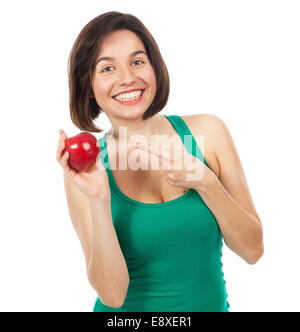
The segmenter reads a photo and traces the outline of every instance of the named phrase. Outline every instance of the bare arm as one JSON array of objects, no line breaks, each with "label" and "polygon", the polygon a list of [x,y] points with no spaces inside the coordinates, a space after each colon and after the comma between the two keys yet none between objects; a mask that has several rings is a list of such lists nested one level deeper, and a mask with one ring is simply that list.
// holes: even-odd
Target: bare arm
[{"label": "bare arm", "polygon": [[211,174],[209,185],[204,188],[199,188],[198,192],[202,197],[205,203],[215,216],[227,246],[233,251],[245,260],[248,264],[253,264],[257,262],[263,254],[264,249],[262,224],[253,202],[242,165],[236,148],[230,133],[224,122],[220,118],[210,115],[206,117],[207,129],[207,136],[209,139],[209,132],[214,134],[214,149],[218,161],[220,172],[219,180],[213,172],[207,172]]},{"label": "bare arm", "polygon": [[119,243],[112,220],[110,204],[110,200],[105,200],[96,197],[89,200],[89,204],[92,218],[92,243],[88,268],[88,274],[90,282],[94,288],[100,294],[106,294],[113,307],[117,306],[118,307],[122,306],[126,296],[129,284],[129,275],[125,259],[121,249]]},{"label": "bare arm", "polygon": [[74,228],[78,237],[85,256],[86,266],[88,272],[88,265],[90,258],[91,249],[92,241],[92,219],[91,212],[89,208],[89,202],[88,197],[82,193],[72,184],[64,174],[64,184],[69,215]]},{"label": "bare arm", "polygon": [[67,162],[68,156],[67,152],[62,156],[60,155],[63,148],[63,144],[58,146],[57,155],[57,159],[64,170],[64,182],[69,214],[74,228],[78,236],[85,256],[87,275],[89,281],[103,303],[108,306],[115,307],[119,307],[123,304],[127,291],[129,283],[129,276],[125,259],[121,250],[112,220],[110,198],[110,192],[107,174],[100,160],[89,172],[82,172],[76,173],[70,169]]}]

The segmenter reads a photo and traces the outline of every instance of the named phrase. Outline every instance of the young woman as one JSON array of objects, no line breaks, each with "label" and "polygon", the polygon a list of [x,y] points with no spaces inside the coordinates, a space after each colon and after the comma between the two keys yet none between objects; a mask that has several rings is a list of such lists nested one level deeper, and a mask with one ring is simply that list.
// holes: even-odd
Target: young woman
[{"label": "young woman", "polygon": [[[263,236],[261,222],[253,203],[239,157],[227,127],[221,119],[211,114],[179,115],[166,116],[158,114],[167,103],[169,92],[169,76],[157,44],[142,22],[132,15],[118,12],[108,12],[97,17],[87,24],[79,34],[71,51],[69,63],[70,112],[73,123],[83,131],[102,132],[93,122],[101,112],[105,112],[111,123],[111,129],[99,141],[101,152],[98,162],[88,172],[76,172],[68,166],[69,153],[62,154],[66,133],[61,129],[56,159],[64,170],[64,181],[70,217],[80,240],[84,252],[88,279],[98,295],[93,311],[130,312],[177,312],[228,311],[227,295],[221,262],[223,238],[228,247],[250,264],[254,264],[263,254]],[[170,137],[178,137],[176,148],[163,146]],[[147,164],[147,157],[154,157],[161,167],[155,169]],[[205,145],[205,159],[197,142],[195,137],[203,137]],[[188,156],[192,158],[180,168],[175,167],[175,162]],[[132,160],[138,155],[141,168],[131,167]],[[199,167],[188,177],[192,163]],[[153,136],[162,138],[158,144],[153,144]],[[134,143],[138,140],[145,144],[139,146]],[[184,152],[179,154],[180,146]]]}]

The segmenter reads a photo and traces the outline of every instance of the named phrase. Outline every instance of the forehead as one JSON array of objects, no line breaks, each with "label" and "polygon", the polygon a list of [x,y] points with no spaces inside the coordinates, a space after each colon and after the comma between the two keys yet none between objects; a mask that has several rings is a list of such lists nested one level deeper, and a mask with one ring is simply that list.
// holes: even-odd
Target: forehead
[{"label": "forehead", "polygon": [[129,30],[120,30],[114,32],[105,39],[100,50],[99,55],[111,55],[111,53],[117,53],[117,55],[121,53],[130,53],[135,50],[140,49],[145,51],[145,49],[143,43],[137,35],[133,32]]}]

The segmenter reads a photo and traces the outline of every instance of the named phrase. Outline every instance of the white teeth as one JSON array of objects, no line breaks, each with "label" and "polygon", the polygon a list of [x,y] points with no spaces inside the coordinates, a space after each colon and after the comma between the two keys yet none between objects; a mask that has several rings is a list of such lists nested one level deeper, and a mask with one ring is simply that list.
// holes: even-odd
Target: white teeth
[{"label": "white teeth", "polygon": [[116,99],[122,101],[129,101],[137,99],[142,93],[142,90],[138,90],[140,91],[137,91],[129,93],[122,94],[118,96],[114,97]]}]

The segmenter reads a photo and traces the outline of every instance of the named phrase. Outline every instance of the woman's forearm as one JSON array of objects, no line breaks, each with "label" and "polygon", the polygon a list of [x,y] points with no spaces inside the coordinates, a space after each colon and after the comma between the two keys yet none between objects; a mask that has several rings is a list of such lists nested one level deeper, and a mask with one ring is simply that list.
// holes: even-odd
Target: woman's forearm
[{"label": "woman's forearm", "polygon": [[258,219],[239,205],[227,191],[217,177],[213,177],[205,189],[197,189],[198,192],[207,206],[215,217],[225,242],[228,247],[250,264],[254,264],[263,254],[263,234],[262,225],[259,219]]},{"label": "woman's forearm", "polygon": [[92,240],[88,271],[89,280],[96,291],[106,305],[116,307],[120,307],[125,299],[129,283],[129,276],[126,262],[121,249],[119,243],[112,220],[110,204],[110,199],[102,199],[94,198],[89,200],[90,207],[92,218]]}]

